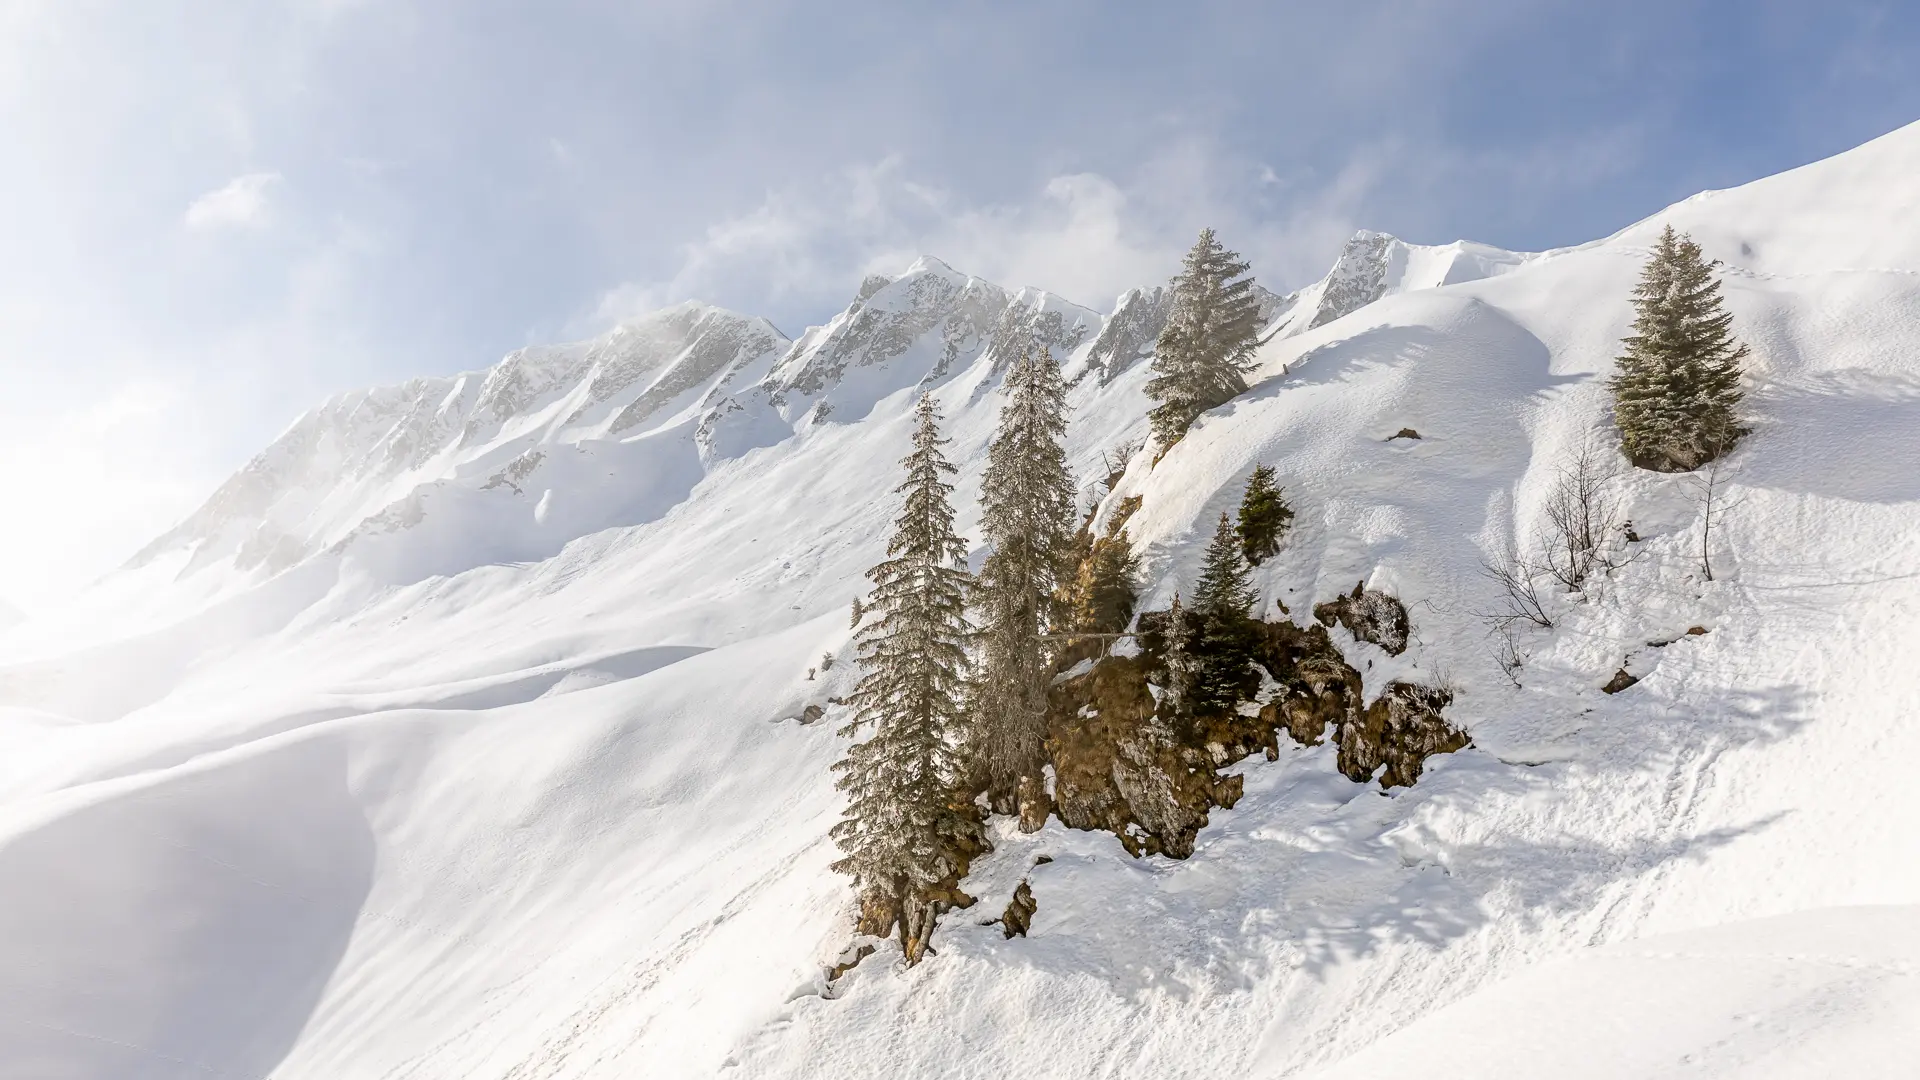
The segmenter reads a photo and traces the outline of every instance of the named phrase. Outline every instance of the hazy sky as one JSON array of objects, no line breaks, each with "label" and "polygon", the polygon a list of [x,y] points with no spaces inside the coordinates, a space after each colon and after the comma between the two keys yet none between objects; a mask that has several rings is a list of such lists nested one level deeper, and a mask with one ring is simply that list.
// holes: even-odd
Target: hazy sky
[{"label": "hazy sky", "polygon": [[1162,280],[1197,227],[1214,223],[1276,288],[1317,277],[1355,226],[1431,243],[1465,237],[1525,250],[1592,240],[1702,188],[1732,185],[1837,152],[1920,117],[1920,3],[1469,0],[1324,4],[603,2],[599,0],[0,0],[0,598],[31,609],[56,602],[169,526],[306,407],[344,388],[484,366],[517,345],[594,333],[621,315],[690,296],[770,317],[790,334],[837,311],[869,268],[896,269],[922,250],[1009,286],[1038,285],[1100,308],[1125,286]]}]

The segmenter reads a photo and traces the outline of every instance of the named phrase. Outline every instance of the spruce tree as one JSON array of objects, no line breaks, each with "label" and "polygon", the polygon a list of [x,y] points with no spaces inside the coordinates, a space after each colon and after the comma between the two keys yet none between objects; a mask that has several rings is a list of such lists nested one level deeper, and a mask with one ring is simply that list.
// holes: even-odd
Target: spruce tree
[{"label": "spruce tree", "polygon": [[1741,364],[1749,349],[1732,338],[1732,314],[1724,310],[1719,286],[1697,243],[1668,226],[1660,237],[1633,296],[1638,314],[1618,360],[1619,371],[1609,382],[1615,398],[1614,413],[1627,457],[1638,467],[1664,472],[1689,471],[1729,451],[1745,431],[1739,420]]},{"label": "spruce tree", "polygon": [[1087,633],[1111,634],[1123,632],[1131,621],[1138,596],[1139,559],[1133,552],[1124,531],[1111,528],[1107,534],[1091,542],[1091,547],[1080,564],[1072,592],[1074,606],[1071,615],[1073,629]]},{"label": "spruce tree", "polygon": [[1041,633],[1066,620],[1056,610],[1056,591],[1069,574],[1076,495],[1062,445],[1066,427],[1064,391],[1057,362],[1044,349],[1037,357],[1027,352],[1009,370],[1004,387],[1007,395],[982,481],[982,531],[990,547],[972,596],[981,627],[979,672],[971,697],[970,720],[977,772],[995,808],[1011,812],[1022,777],[1038,780],[1045,758],[1047,691],[1051,674]]},{"label": "spruce tree", "polygon": [[1171,313],[1158,339],[1146,394],[1158,403],[1151,413],[1152,430],[1163,449],[1180,439],[1200,414],[1246,391],[1245,373],[1251,368],[1259,329],[1258,305],[1248,264],[1236,253],[1223,248],[1211,228],[1203,230],[1172,282]]},{"label": "spruce tree", "polygon": [[865,672],[848,701],[855,711],[842,736],[871,727],[872,737],[853,745],[836,766],[838,788],[850,796],[844,817],[831,831],[844,855],[832,868],[853,877],[865,910],[897,916],[903,950],[910,964],[923,952],[936,908],[926,891],[956,871],[955,840],[973,827],[954,797],[959,767],[954,748],[967,663],[965,648],[971,630],[964,609],[969,576],[964,569],[965,545],[954,533],[948,476],[956,470],[941,453],[937,413],[930,394],[919,401],[906,479],[896,490],[905,500],[884,560],[867,572],[874,587],[856,648]]},{"label": "spruce tree", "polygon": [[1257,465],[1249,480],[1240,505],[1238,529],[1244,557],[1249,564],[1255,565],[1278,553],[1286,533],[1290,528],[1294,512],[1284,499],[1282,490],[1274,484],[1275,472],[1270,466]]},{"label": "spruce tree", "polygon": [[[1162,698],[1155,714],[1156,718],[1162,713],[1183,726],[1191,714],[1191,697],[1197,676],[1197,663],[1191,651],[1193,618],[1183,607],[1177,592],[1165,616],[1164,628],[1166,681]],[[1171,734],[1163,724],[1159,728],[1170,740]]]},{"label": "spruce tree", "polygon": [[1254,634],[1250,612],[1255,596],[1241,549],[1241,543],[1227,514],[1221,513],[1214,537],[1205,555],[1200,580],[1194,594],[1191,619],[1198,625],[1191,647],[1198,663],[1191,698],[1196,713],[1222,712],[1233,707],[1248,688]]}]

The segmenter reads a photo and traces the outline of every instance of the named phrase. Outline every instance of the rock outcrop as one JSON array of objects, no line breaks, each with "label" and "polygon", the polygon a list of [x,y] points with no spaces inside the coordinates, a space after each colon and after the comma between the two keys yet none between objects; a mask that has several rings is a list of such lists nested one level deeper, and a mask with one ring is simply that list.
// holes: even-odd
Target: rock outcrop
[{"label": "rock outcrop", "polygon": [[1372,704],[1365,703],[1362,677],[1341,655],[1324,625],[1301,627],[1287,621],[1253,623],[1249,697],[1228,711],[1187,717],[1166,716],[1161,689],[1166,677],[1160,628],[1163,611],[1141,615],[1138,654],[1083,661],[1056,682],[1050,697],[1048,753],[1054,770],[1053,811],[1069,827],[1113,832],[1131,854],[1188,857],[1212,807],[1231,808],[1243,794],[1243,777],[1218,771],[1258,751],[1277,759],[1281,734],[1304,746],[1334,739],[1340,772],[1358,782],[1377,778],[1384,788],[1416,783],[1427,757],[1464,748],[1470,740],[1443,716],[1452,696],[1447,690],[1400,682],[1390,683]]},{"label": "rock outcrop", "polygon": [[1410,633],[1410,621],[1404,605],[1396,598],[1384,592],[1366,589],[1363,583],[1358,583],[1350,594],[1314,606],[1313,615],[1323,625],[1329,627],[1337,623],[1347,629],[1356,639],[1377,645],[1390,655],[1398,655],[1406,650]]}]

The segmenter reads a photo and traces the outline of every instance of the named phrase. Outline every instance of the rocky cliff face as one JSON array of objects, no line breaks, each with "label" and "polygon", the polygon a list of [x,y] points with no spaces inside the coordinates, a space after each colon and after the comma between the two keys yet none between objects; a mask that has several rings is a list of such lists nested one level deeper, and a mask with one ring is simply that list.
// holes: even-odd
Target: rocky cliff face
[{"label": "rocky cliff face", "polygon": [[922,257],[897,277],[869,276],[850,305],[823,326],[810,329],[788,350],[765,380],[719,402],[702,421],[699,436],[703,452],[709,459],[729,457],[776,442],[823,421],[850,422],[864,417],[880,399],[907,388],[934,385],[985,356],[996,372],[1028,345],[1049,348],[1064,359],[1099,333],[1105,321],[1098,313],[1039,290],[1008,291],[992,283],[958,272],[936,259]]}]

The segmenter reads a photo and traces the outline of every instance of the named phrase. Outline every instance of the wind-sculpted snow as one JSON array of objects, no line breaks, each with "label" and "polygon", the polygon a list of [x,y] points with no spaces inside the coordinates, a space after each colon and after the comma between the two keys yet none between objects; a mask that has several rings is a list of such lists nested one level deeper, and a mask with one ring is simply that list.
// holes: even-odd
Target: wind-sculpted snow
[{"label": "wind-sculpted snow", "polygon": [[[882,551],[915,396],[931,390],[946,415],[961,533],[978,541],[979,470],[1000,403],[995,336],[1016,295],[931,263],[865,284],[850,309],[780,353],[738,316],[740,350],[629,431],[610,430],[669,362],[594,400],[592,346],[522,353],[511,416],[496,416],[476,375],[342,396],[299,422],[183,527],[68,611],[0,634],[0,1073],[88,1080],[221,1076],[426,1078],[1152,1076],[1381,1076],[1424,1063],[1462,1075],[1678,1075],[1767,1076],[1867,1060],[1888,1076],[1917,1053],[1906,942],[1846,935],[1851,914],[1733,923],[1857,905],[1920,905],[1911,639],[1920,609],[1920,422],[1920,236],[1912,228],[1920,126],[1790,174],[1683,202],[1600,242],[1537,256],[1388,244],[1377,298],[1309,328],[1336,278],[1375,290],[1365,265],[1303,289],[1274,319],[1248,393],[1204,415],[1166,455],[1136,454],[1101,512],[1138,497],[1125,531],[1143,557],[1148,608],[1191,588],[1207,538],[1258,463],[1273,466],[1296,515],[1286,545],[1254,573],[1262,616],[1298,620],[1361,583],[1406,605],[1403,652],[1328,630],[1370,700],[1394,682],[1445,689],[1472,746],[1433,758],[1411,788],[1350,781],[1327,741],[1236,764],[1245,795],[1210,815],[1187,860],[1128,857],[1113,834],[995,824],[996,847],[962,885],[980,904],[948,915],[916,968],[887,941],[832,984],[824,973],[851,955],[852,900],[826,833],[843,805],[829,774],[854,679],[847,610]],[[1702,575],[1696,479],[1623,470],[1609,483],[1640,538],[1585,596],[1550,594],[1555,626],[1518,632],[1517,686],[1494,661],[1483,560],[1534,541],[1555,475],[1588,439],[1611,440],[1605,387],[1649,242],[1670,221],[1720,260],[1737,331],[1752,344],[1751,434],[1726,462],[1727,502]],[[1094,321],[1060,300],[1024,293],[1023,324],[1077,344],[1068,451],[1089,498],[1103,458],[1145,432],[1145,317]],[[238,569],[233,556],[268,525],[307,551],[287,570]],[[1025,881],[1033,904],[1024,938],[991,924]],[[413,432],[399,476],[379,481],[394,432]],[[1599,1068],[1642,1042],[1666,1056]],[[457,443],[474,420],[497,426],[481,443]],[[1600,690],[1623,667],[1639,681],[1616,695]]]}]

